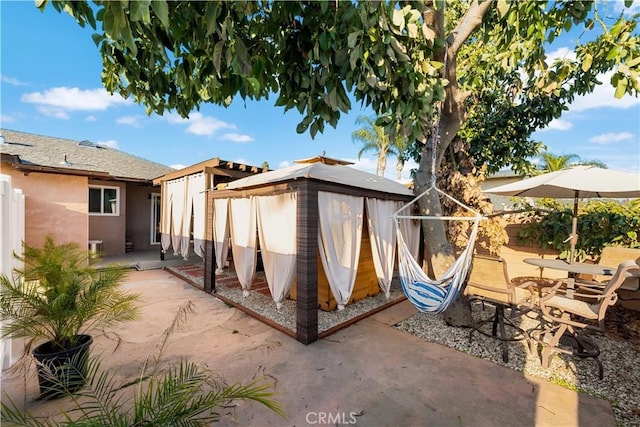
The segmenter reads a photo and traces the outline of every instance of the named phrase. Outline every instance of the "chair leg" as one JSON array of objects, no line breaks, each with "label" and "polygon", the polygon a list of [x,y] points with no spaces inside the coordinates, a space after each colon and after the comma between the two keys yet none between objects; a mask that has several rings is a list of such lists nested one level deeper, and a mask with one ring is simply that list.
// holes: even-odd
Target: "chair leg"
[{"label": "chair leg", "polygon": [[553,352],[557,347],[560,339],[567,330],[569,325],[563,324],[558,326],[549,343],[545,343],[543,337],[542,344],[543,346],[541,363],[544,368],[549,368],[549,359]]},{"label": "chair leg", "polygon": [[[502,349],[502,360],[507,364],[509,360],[508,353],[508,341],[519,341],[526,337],[525,331],[524,331],[505,317],[505,307],[502,305],[495,305],[495,312],[493,316],[485,320],[475,322],[470,332],[469,341],[472,340],[474,332],[476,331],[486,336],[500,340]],[[507,338],[506,326],[513,328],[522,334],[523,338]],[[490,322],[492,325],[491,334],[484,331],[479,326]]]}]

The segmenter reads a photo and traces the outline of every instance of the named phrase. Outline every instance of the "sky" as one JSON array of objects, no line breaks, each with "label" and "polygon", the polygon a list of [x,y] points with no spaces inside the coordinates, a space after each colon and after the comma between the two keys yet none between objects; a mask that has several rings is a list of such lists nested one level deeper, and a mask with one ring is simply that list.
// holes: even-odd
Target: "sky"
[{"label": "sky", "polygon": [[[271,169],[289,166],[292,161],[325,153],[326,156],[354,161],[359,169],[375,173],[375,155],[370,153],[356,159],[360,146],[352,141],[351,134],[361,126],[355,123],[359,115],[373,116],[371,111],[354,102],[352,111],[342,117],[336,129],[327,126],[324,133],[313,139],[307,134],[297,134],[295,128],[302,117],[294,110],[285,113],[282,108],[273,106],[276,96],[260,102],[236,100],[229,108],[205,104],[187,120],[173,114],[147,116],[144,107],[117,95],[111,97],[103,88],[101,82],[101,58],[91,38],[92,31],[89,27],[82,29],[68,14],[56,12],[50,5],[43,14],[36,8],[33,1],[14,1],[0,0],[0,75],[1,79],[0,128],[55,137],[93,141],[163,164],[178,168],[216,157],[226,160],[260,166],[266,161]],[[640,173],[640,98],[627,96],[619,100],[613,98],[614,91],[605,75],[604,82],[593,94],[577,98],[560,119],[552,121],[546,129],[537,131],[532,137],[543,142],[552,154],[576,154],[585,160],[601,160],[611,169]],[[565,37],[554,44],[550,57],[567,55],[570,37]],[[387,159],[386,178],[396,178],[395,159]],[[402,178],[409,178],[409,169],[416,164],[408,163]]]}]

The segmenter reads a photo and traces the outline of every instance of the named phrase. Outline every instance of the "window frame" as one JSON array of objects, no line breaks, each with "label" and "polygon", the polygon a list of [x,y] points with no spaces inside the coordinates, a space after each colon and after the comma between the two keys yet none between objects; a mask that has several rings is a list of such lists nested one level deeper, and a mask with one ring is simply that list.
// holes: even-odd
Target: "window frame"
[{"label": "window frame", "polygon": [[[88,202],[87,206],[89,216],[114,216],[112,217],[120,216],[120,187],[115,186],[88,185]],[[116,201],[115,212],[111,213],[104,213],[104,189],[115,190],[116,192]],[[91,212],[90,207],[89,194],[92,189],[96,189],[100,190],[100,212]]]}]

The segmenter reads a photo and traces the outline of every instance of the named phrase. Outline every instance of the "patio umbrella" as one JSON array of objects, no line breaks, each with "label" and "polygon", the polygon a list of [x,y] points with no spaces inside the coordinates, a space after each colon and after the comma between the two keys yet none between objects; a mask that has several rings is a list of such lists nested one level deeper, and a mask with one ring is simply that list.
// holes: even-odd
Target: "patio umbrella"
[{"label": "patio umbrella", "polygon": [[495,194],[509,196],[560,198],[574,198],[572,225],[570,263],[574,263],[575,246],[577,239],[577,220],[578,202],[580,198],[635,198],[640,197],[640,174],[631,173],[599,168],[594,166],[577,166],[533,177],[516,182],[488,189],[484,192]]}]

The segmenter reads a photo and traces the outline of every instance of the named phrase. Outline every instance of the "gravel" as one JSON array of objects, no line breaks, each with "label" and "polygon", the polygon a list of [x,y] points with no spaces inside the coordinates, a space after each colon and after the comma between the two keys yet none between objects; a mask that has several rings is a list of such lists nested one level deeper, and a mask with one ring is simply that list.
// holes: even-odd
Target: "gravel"
[{"label": "gravel", "polygon": [[[243,306],[266,318],[271,320],[295,333],[296,327],[296,302],[288,299],[284,301],[280,310],[276,310],[276,304],[270,296],[255,292],[250,292],[249,296],[243,297],[241,289],[234,287],[228,287],[219,283],[216,287],[216,293],[223,297]],[[399,301],[405,297],[399,287],[399,283],[395,279],[392,285],[389,300],[381,293],[346,306],[344,310],[327,312],[319,309],[318,316],[319,332],[325,331],[390,302]]]}]

